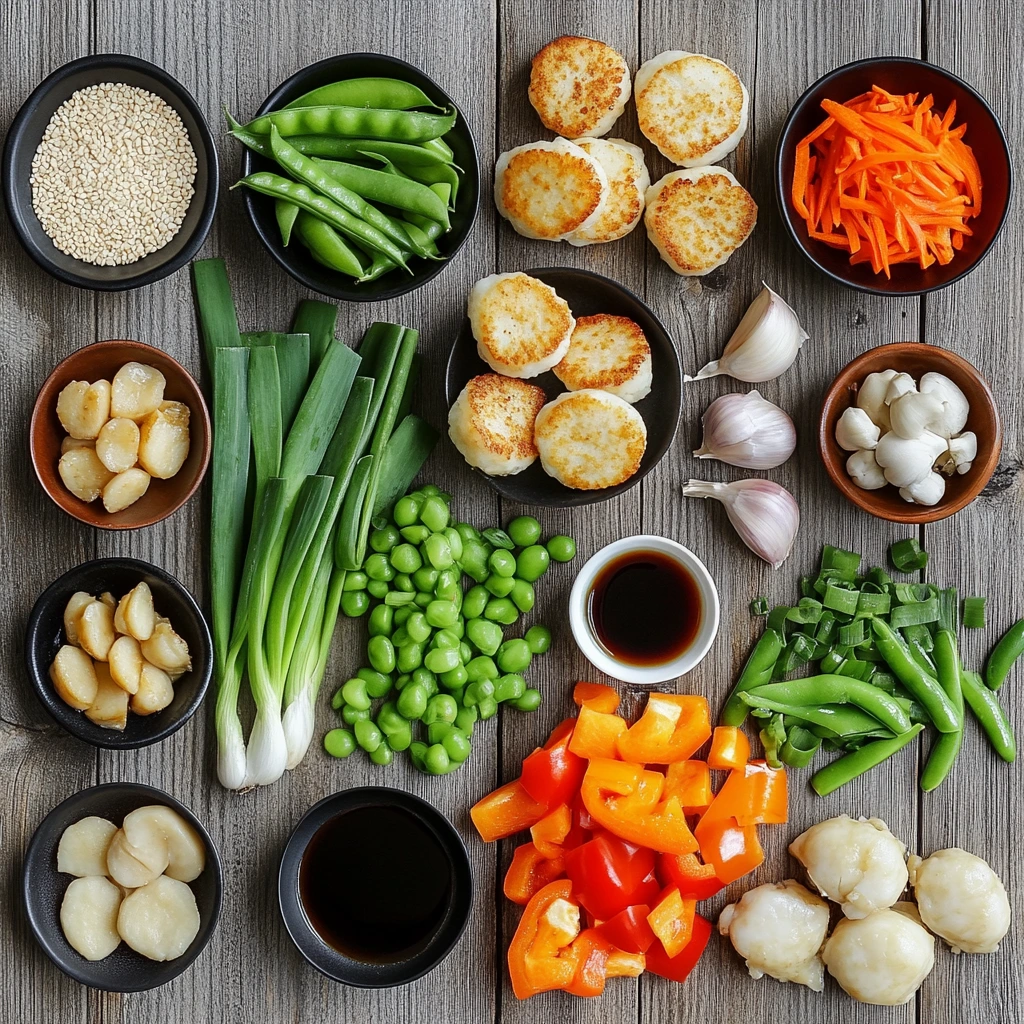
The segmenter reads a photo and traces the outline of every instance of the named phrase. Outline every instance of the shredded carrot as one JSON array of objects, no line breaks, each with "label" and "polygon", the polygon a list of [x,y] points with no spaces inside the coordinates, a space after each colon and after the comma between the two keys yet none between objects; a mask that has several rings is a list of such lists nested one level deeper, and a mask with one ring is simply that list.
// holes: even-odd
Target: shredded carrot
[{"label": "shredded carrot", "polygon": [[957,111],[954,100],[940,116],[931,93],[919,101],[917,92],[897,96],[876,85],[872,89],[841,104],[825,98],[820,105],[828,116],[797,144],[791,194],[794,209],[805,222],[810,238],[849,253],[851,264],[869,263],[874,271],[891,277],[890,265],[912,261],[922,268],[949,262],[972,233],[967,221],[981,212],[982,174],[971,147],[962,141],[967,129],[966,123],[953,127]]}]

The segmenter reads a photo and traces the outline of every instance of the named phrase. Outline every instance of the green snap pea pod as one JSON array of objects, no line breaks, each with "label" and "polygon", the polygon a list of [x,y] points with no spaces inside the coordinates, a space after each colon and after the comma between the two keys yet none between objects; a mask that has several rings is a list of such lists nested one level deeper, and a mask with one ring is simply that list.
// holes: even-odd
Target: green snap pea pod
[{"label": "green snap pea pod", "polygon": [[955,591],[945,591],[940,600],[943,617],[940,628],[935,634],[933,651],[938,681],[958,712],[961,724],[960,728],[954,732],[941,734],[933,745],[920,779],[921,790],[929,793],[942,783],[953,767],[962,745],[964,705],[961,677],[961,668],[955,633],[954,634],[957,599]]},{"label": "green snap pea pod", "polygon": [[777,700],[792,705],[833,704],[853,704],[865,711],[886,727],[898,734],[910,730],[911,724],[905,712],[891,696],[875,687],[854,678],[829,674],[767,684],[749,691],[751,697]]},{"label": "green snap pea pod", "polygon": [[328,268],[358,279],[364,272],[364,268],[358,256],[337,231],[329,224],[293,206],[297,213],[296,230],[301,241],[315,258]]},{"label": "green snap pea pod", "polygon": [[768,699],[748,693],[741,694],[741,698],[748,706],[774,712],[825,728],[831,736],[840,737],[863,734],[877,728],[879,723],[873,716],[855,706],[843,704],[798,705]]},{"label": "green snap pea pod", "polygon": [[458,172],[448,163],[430,166],[408,166],[402,167],[399,162],[399,167],[407,173],[409,177],[426,185],[443,184],[450,186],[451,190],[451,203],[453,206],[457,198],[460,181]]},{"label": "green snap pea pod", "polygon": [[835,760],[814,774],[809,782],[819,796],[825,796],[868,771],[893,755],[912,741],[924,729],[924,725],[916,724],[908,731],[891,739],[881,739],[866,744],[858,749]]},{"label": "green snap pea pod", "polygon": [[1016,759],[1016,742],[1012,727],[995,693],[983,684],[977,673],[963,672],[961,678],[963,697],[986,734],[992,746],[1005,761],[1012,762]]},{"label": "green snap pea pod", "polygon": [[398,79],[382,77],[362,77],[334,82],[310,91],[285,105],[284,109],[325,105],[334,105],[402,110],[418,107],[428,107],[442,109],[414,84]]},{"label": "green snap pea pod", "polygon": [[281,198],[289,200],[302,209],[328,222],[347,238],[367,247],[374,252],[384,254],[408,272],[412,273],[406,262],[405,255],[394,242],[374,227],[344,209],[328,198],[315,192],[307,186],[270,172],[256,172],[240,180],[233,188],[242,186],[276,199]]},{"label": "green snap pea pod", "polygon": [[275,201],[275,215],[283,246],[288,247],[290,240],[291,234],[300,210],[295,204],[280,199]]},{"label": "green snap pea pod", "polygon": [[886,621],[876,617],[871,621],[879,651],[893,673],[910,692],[914,698],[924,706],[936,728],[943,733],[955,732],[961,727],[962,719],[950,699],[934,677],[930,675],[914,660],[908,647]]},{"label": "green snap pea pod", "polygon": [[779,752],[779,758],[784,764],[796,768],[804,768],[810,764],[821,745],[822,739],[801,726],[795,726],[787,730],[786,739]]},{"label": "green snap pea pod", "polygon": [[776,630],[766,629],[751,652],[737,681],[722,711],[721,720],[725,725],[738,726],[743,723],[750,707],[740,697],[743,692],[770,682],[775,665],[785,645],[784,637]]},{"label": "green snap pea pod", "polygon": [[429,250],[415,243],[400,225],[326,172],[320,165],[294,148],[272,126],[270,134],[271,149],[275,160],[295,178],[332,200],[342,208],[374,227],[400,247],[425,257],[429,257]]},{"label": "green snap pea pod", "polygon": [[[375,254],[372,266],[357,280],[359,284],[375,280],[384,274],[394,269],[395,265],[389,258],[381,254]],[[419,241],[426,245],[444,233],[443,225],[433,220],[426,229],[422,229],[422,237],[417,236]],[[401,225],[412,235],[416,227],[402,220]],[[432,250],[436,254],[436,245]]]},{"label": "green snap pea pod", "polygon": [[429,149],[435,152],[443,158],[446,163],[454,164],[454,153],[450,146],[440,137],[420,144],[422,148]]},{"label": "green snap pea pod", "polygon": [[993,692],[1001,687],[1013,665],[1024,651],[1024,619],[1021,619],[1007,630],[990,654],[985,669],[985,682]]},{"label": "green snap pea pod", "polygon": [[[306,107],[294,107],[265,114],[257,117],[243,126],[246,132],[255,135],[268,135],[272,125],[283,135],[324,135],[365,138],[412,143],[424,142],[444,135],[455,125],[456,113],[453,108],[442,114],[346,106],[321,105]],[[438,166],[448,166],[442,162]]]},{"label": "green snap pea pod", "polygon": [[346,162],[315,159],[315,163],[322,167],[331,177],[369,201],[377,202],[440,222],[446,230],[450,227],[447,204],[428,186],[408,178],[396,176],[383,171]]}]

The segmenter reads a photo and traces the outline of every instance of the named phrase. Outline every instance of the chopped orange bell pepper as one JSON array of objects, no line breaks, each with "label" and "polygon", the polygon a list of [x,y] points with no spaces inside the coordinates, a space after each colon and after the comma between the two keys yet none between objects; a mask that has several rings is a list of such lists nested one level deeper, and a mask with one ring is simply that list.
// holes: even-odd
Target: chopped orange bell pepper
[{"label": "chopped orange bell pepper", "polygon": [[626,721],[619,716],[594,710],[584,705],[578,715],[573,735],[568,748],[570,752],[584,758],[616,758],[616,741],[628,728]]},{"label": "chopped orange bell pepper", "polygon": [[747,736],[737,726],[717,726],[713,732],[711,748],[707,760],[708,766],[713,769],[724,770],[742,768],[750,758],[750,745]]},{"label": "chopped orange bell pepper", "polygon": [[706,698],[700,696],[651,693],[642,717],[624,734],[618,737],[617,748],[621,760],[644,764],[666,764],[690,758],[711,735],[709,708]]},{"label": "chopped orange bell pepper", "polygon": [[504,878],[503,891],[508,899],[517,904],[526,905],[532,897],[544,887],[564,874],[564,861],[562,857],[549,858],[542,855],[533,842],[528,842],[517,847],[513,855],[513,860]]},{"label": "chopped orange bell pepper", "polygon": [[685,760],[669,764],[666,775],[665,794],[677,796],[686,814],[702,814],[711,804],[713,797],[710,772],[708,762],[697,760]]},{"label": "chopped orange bell pepper", "polygon": [[602,684],[581,681],[576,684],[573,693],[573,700],[580,707],[587,707],[596,712],[611,714],[616,712],[620,703],[619,693],[612,687]]},{"label": "chopped orange bell pepper", "polygon": [[788,819],[788,798],[786,773],[784,769],[773,769],[763,761],[754,761],[732,771],[701,820],[701,824],[710,824],[711,820],[733,817],[739,825],[774,824],[785,823]]},{"label": "chopped orange bell pepper", "polygon": [[572,951],[577,963],[576,970],[572,979],[565,990],[571,994],[584,997],[598,996],[603,993],[607,976],[607,965],[613,949],[610,943],[592,928],[587,928],[572,943]]},{"label": "chopped orange bell pepper", "polygon": [[533,843],[541,855],[550,858],[555,858],[560,856],[562,852],[562,846],[571,829],[572,823],[572,814],[568,805],[562,804],[532,826],[530,830]]},{"label": "chopped orange bell pepper", "polygon": [[515,779],[479,800],[470,810],[470,816],[483,841],[490,842],[507,837],[535,825],[547,812],[547,807],[531,798],[523,787],[519,779]]},{"label": "chopped orange bell pepper", "polygon": [[655,771],[645,770],[642,766],[606,759],[592,759],[580,789],[583,803],[594,822],[626,841],[661,852],[674,853],[689,853],[698,850],[698,842],[687,825],[686,818],[678,798],[673,795],[663,799],[665,776]]},{"label": "chopped orange bell pepper", "polygon": [[573,944],[580,932],[579,907],[571,900],[572,882],[565,878],[546,885],[531,898],[525,909],[508,950],[508,964],[513,991],[517,998],[524,999],[543,991],[565,989],[572,983],[577,971],[580,950],[573,951]]},{"label": "chopped orange bell pepper", "polygon": [[606,964],[606,977],[637,977],[644,972],[646,965],[646,958],[644,953],[633,953],[616,948],[613,948]]},{"label": "chopped orange bell pepper", "polygon": [[702,829],[703,818],[696,828],[702,860],[713,867],[717,877],[725,886],[752,871],[764,861],[764,855],[757,836],[756,825],[738,825],[735,818],[714,819]]},{"label": "chopped orange bell pepper", "polygon": [[663,884],[676,886],[683,898],[700,901],[711,897],[723,888],[723,884],[717,876],[713,865],[705,864],[700,861],[695,853],[681,855],[660,854],[657,873]]},{"label": "chopped orange bell pepper", "polygon": [[681,898],[679,889],[673,885],[665,889],[660,896],[658,901],[648,915],[647,920],[656,937],[660,940],[666,954],[670,958],[677,956],[689,942],[692,936],[697,900]]}]

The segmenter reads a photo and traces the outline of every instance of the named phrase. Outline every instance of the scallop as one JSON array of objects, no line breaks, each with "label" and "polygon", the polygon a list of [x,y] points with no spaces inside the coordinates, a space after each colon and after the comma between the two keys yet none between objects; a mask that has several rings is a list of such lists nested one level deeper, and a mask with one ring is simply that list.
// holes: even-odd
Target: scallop
[{"label": "scallop", "polygon": [[129,635],[141,642],[150,638],[157,620],[151,590],[146,582],[141,582],[122,597],[115,614],[115,629],[120,633]]},{"label": "scallop", "polygon": [[65,607],[63,618],[65,634],[68,642],[77,646],[79,642],[78,631],[78,626],[81,615],[84,610],[94,599],[92,595],[85,592],[80,591],[73,594]]},{"label": "scallop", "polygon": [[63,932],[70,945],[88,961],[102,960],[113,952],[121,941],[118,926],[122,895],[119,887],[103,876],[88,876],[74,879],[65,892],[60,911],[60,919]]},{"label": "scallop", "polygon": [[148,473],[137,467],[132,467],[112,477],[103,488],[102,493],[103,504],[107,512],[114,513],[121,511],[143,497],[148,489],[151,478]]},{"label": "scallop", "polygon": [[132,893],[122,901],[117,919],[117,930],[123,940],[135,951],[153,960],[160,961],[173,960],[185,953],[199,932],[200,916],[192,890],[184,882],[165,876],[160,876]]},{"label": "scallop", "polygon": [[107,872],[114,881],[127,888],[134,889],[144,885],[163,874],[168,864],[169,853],[167,841],[151,837],[152,841],[141,847],[136,847],[129,843],[123,829],[118,829],[111,839],[107,854]]},{"label": "scallop", "polygon": [[117,731],[124,731],[127,721],[129,694],[112,680],[108,664],[97,661],[94,666],[98,682],[97,694],[89,708],[85,709],[85,716],[100,727]]},{"label": "scallop", "polygon": [[96,454],[105,467],[113,473],[119,473],[134,466],[139,458],[140,434],[139,426],[131,419],[121,417],[108,420],[102,427],[96,440]]},{"label": "scallop", "polygon": [[58,463],[58,473],[65,487],[76,497],[85,502],[94,501],[100,496],[105,486],[113,479],[113,475],[100,461],[93,447],[84,447],[70,450],[63,454]]},{"label": "scallop", "polygon": [[116,639],[113,620],[114,612],[108,605],[98,600],[94,600],[84,607],[78,621],[78,643],[85,652],[98,661],[106,661],[111,647]]},{"label": "scallop", "polygon": [[194,828],[176,811],[164,805],[146,805],[131,812],[124,819],[122,828],[129,844],[137,848],[145,848],[165,842],[168,852],[168,862],[164,874],[184,882],[190,882],[201,874],[205,866],[205,844]]},{"label": "scallop", "polygon": [[190,413],[188,407],[179,402],[163,402],[161,407],[148,415],[142,423],[138,453],[139,463],[150,475],[159,479],[169,479],[178,473],[188,456],[190,444],[189,427]]},{"label": "scallop", "polygon": [[109,669],[113,682],[128,694],[134,695],[139,689],[143,659],[139,643],[133,636],[123,635],[117,638],[111,647],[108,656]]},{"label": "scallop", "polygon": [[88,816],[68,826],[62,834],[57,851],[57,871],[80,877],[105,875],[107,870],[107,851],[117,827],[107,819],[97,816]]},{"label": "scallop", "polygon": [[84,710],[92,705],[98,689],[98,681],[92,658],[77,646],[65,645],[59,649],[48,671],[57,693],[65,703],[79,710]]},{"label": "scallop", "polygon": [[139,688],[131,699],[130,705],[133,712],[140,715],[148,715],[161,711],[170,704],[174,696],[172,680],[166,672],[144,660],[141,670]]},{"label": "scallop", "polygon": [[164,375],[152,366],[133,361],[123,365],[114,376],[111,387],[109,415],[113,417],[123,417],[139,422],[145,419],[151,413],[159,408],[163,398],[166,381]]},{"label": "scallop", "polygon": [[86,381],[73,381],[64,387],[58,396],[56,409],[57,415],[65,431],[72,437],[78,439],[94,439],[111,414],[111,384],[104,379],[91,384]]},{"label": "scallop", "polygon": [[62,439],[60,449],[61,456],[72,450],[81,449],[95,449],[95,439],[81,439],[67,436]]},{"label": "scallop", "polygon": [[142,654],[147,661],[168,673],[191,670],[190,654],[186,641],[177,634],[168,621],[158,621],[154,626],[151,636],[141,642]]}]

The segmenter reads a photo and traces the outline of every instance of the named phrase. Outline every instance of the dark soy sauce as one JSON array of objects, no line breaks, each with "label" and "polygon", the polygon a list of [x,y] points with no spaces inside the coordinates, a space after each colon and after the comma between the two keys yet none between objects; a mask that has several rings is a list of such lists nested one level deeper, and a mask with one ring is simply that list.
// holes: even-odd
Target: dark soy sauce
[{"label": "dark soy sauce", "polygon": [[610,561],[596,577],[589,599],[589,614],[595,635],[611,656],[622,662],[638,666],[653,666],[671,661],[680,655],[693,643],[701,623],[702,607],[699,589],[691,573],[672,557],[659,551],[641,550],[624,554]]},{"label": "dark soy sauce", "polygon": [[302,857],[299,876],[300,899],[310,923],[323,941],[350,959],[373,963],[392,963],[407,959],[424,949],[442,923],[451,899],[452,881],[450,863],[441,845],[427,827],[405,809],[387,806],[366,806],[343,813],[324,823],[311,839]]}]

